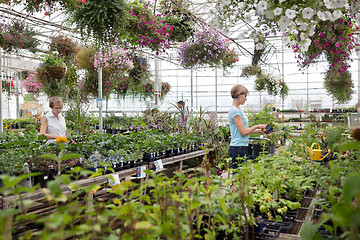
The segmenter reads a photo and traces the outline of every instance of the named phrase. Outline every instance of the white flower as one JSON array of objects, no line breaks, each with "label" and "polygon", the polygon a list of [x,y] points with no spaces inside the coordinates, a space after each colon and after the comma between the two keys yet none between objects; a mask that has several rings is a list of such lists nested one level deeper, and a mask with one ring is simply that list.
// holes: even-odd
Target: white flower
[{"label": "white flower", "polygon": [[261,50],[264,49],[264,45],[261,43],[257,43],[255,46],[256,51],[257,50]]},{"label": "white flower", "polygon": [[288,26],[289,26],[290,20],[288,17],[284,16],[282,16],[279,21],[279,27],[280,31],[285,31]]},{"label": "white flower", "polygon": [[283,9],[279,7],[278,7],[274,9],[273,12],[275,16],[277,16],[283,13],[282,12]]},{"label": "white flower", "polygon": [[307,7],[303,9],[302,14],[304,19],[310,19],[312,18],[314,14],[314,10],[312,8],[308,7]]},{"label": "white flower", "polygon": [[308,24],[309,23],[302,22],[299,27],[299,30],[302,31],[303,31],[307,28]]},{"label": "white flower", "polygon": [[333,12],[333,14],[334,20],[333,18],[334,21],[342,17],[343,14],[342,13],[340,10],[337,10]]},{"label": "white flower", "polygon": [[326,18],[331,21],[335,21],[334,20],[332,13],[329,11],[325,11]]},{"label": "white flower", "polygon": [[244,2],[240,2],[237,6],[239,8],[243,9],[245,5],[245,3]]},{"label": "white flower", "polygon": [[307,38],[300,46],[300,48],[301,52],[305,52],[308,51],[309,47],[311,44],[311,39]]},{"label": "white flower", "polygon": [[267,8],[267,2],[263,0],[259,2],[257,6],[257,10],[261,13],[265,11]]},{"label": "white flower", "polygon": [[296,30],[297,26],[296,25],[293,21],[291,21],[288,27],[289,30],[291,31]]},{"label": "white flower", "polygon": [[285,45],[289,44],[290,42],[290,41],[287,37],[283,37],[282,39],[282,43]]},{"label": "white flower", "polygon": [[285,13],[285,14],[289,19],[293,19],[296,15],[296,11],[291,9],[287,9]]},{"label": "white flower", "polygon": [[325,13],[321,12],[323,11],[318,11],[317,13],[317,17],[318,16],[320,20],[325,21],[327,20]]},{"label": "white flower", "polygon": [[346,0],[334,0],[334,7],[336,8],[340,8],[344,7],[344,6],[346,2]]},{"label": "white flower", "polygon": [[313,24],[310,26],[309,33],[309,34],[307,35],[312,36],[315,34],[315,24]]},{"label": "white flower", "polygon": [[298,34],[298,30],[297,29],[293,29],[291,32],[291,34],[297,35]]},{"label": "white flower", "polygon": [[300,39],[303,40],[307,37],[306,36],[304,32],[303,31],[300,35]]},{"label": "white flower", "polygon": [[324,0],[324,5],[325,3],[326,8],[330,9],[334,8],[333,7],[332,1],[328,0]]},{"label": "white flower", "polygon": [[227,6],[228,5],[231,3],[231,0],[222,0],[223,5]]},{"label": "white flower", "polygon": [[272,19],[276,16],[274,14],[272,11],[265,11],[265,16],[266,18],[271,20]]},{"label": "white flower", "polygon": [[279,0],[280,3],[287,1],[285,0]]}]

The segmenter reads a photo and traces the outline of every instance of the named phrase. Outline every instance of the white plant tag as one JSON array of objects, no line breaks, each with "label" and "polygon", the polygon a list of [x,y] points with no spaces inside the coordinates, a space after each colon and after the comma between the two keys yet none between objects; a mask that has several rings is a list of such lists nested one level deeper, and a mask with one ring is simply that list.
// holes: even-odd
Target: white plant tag
[{"label": "white plant tag", "polygon": [[146,167],[145,165],[143,166],[138,167],[137,172],[137,177],[140,178],[145,178],[146,176],[145,169],[146,171]]},{"label": "white plant tag", "polygon": [[157,171],[163,169],[164,168],[163,165],[162,160],[158,160],[154,162],[155,166],[155,167]]},{"label": "white plant tag", "polygon": [[121,184],[120,183],[119,175],[117,174],[112,174],[112,176],[111,174],[112,178],[108,177],[108,181],[110,186],[111,187],[117,184]]}]

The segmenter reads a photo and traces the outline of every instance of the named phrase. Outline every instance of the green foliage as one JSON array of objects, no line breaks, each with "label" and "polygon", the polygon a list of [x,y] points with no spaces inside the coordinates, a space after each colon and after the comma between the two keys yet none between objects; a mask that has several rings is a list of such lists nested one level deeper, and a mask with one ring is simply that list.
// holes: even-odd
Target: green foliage
[{"label": "green foliage", "polygon": [[337,71],[333,72],[335,71],[328,70],[326,73],[324,80],[324,86],[326,90],[332,97],[334,99],[340,103],[345,103],[351,100],[351,97],[354,92],[353,88],[354,84],[351,77],[351,73],[348,70],[341,73]]},{"label": "green foliage", "polygon": [[[316,224],[307,223],[302,227],[301,232],[302,239],[322,239],[316,231],[322,226],[326,227],[331,232],[333,236],[338,236],[337,227],[340,227],[342,231],[341,237],[345,237],[347,239],[358,239],[360,235],[359,229],[360,225],[360,210],[357,203],[360,197],[360,176],[359,172],[354,172],[349,174],[343,182],[342,186],[334,185],[334,182],[330,183],[325,190],[329,191],[330,208],[326,207],[322,204],[329,213],[321,215],[320,221]],[[332,222],[332,226],[330,226],[326,223],[330,220]],[[342,198],[337,197],[338,193],[342,193]],[[337,177],[332,170],[332,178]]]},{"label": "green foliage", "polygon": [[78,2],[73,7],[67,8],[67,13],[69,14],[71,22],[76,25],[76,28],[79,29],[83,37],[92,36],[99,42],[106,45],[121,37],[124,27],[128,25],[128,13],[126,9],[126,5],[124,0],[116,0],[112,1],[102,0],[91,0],[84,3]]}]

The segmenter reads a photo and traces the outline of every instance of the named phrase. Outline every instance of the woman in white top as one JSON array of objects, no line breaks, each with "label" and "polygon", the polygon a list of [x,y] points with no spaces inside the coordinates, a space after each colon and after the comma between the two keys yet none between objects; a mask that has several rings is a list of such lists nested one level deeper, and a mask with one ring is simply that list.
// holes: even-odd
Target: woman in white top
[{"label": "woman in white top", "polygon": [[67,136],[67,132],[65,119],[60,113],[63,107],[63,102],[61,98],[56,96],[51,98],[49,102],[49,106],[52,110],[45,114],[41,121],[40,135],[44,134],[47,138],[49,143],[54,143],[57,137],[65,137]]}]

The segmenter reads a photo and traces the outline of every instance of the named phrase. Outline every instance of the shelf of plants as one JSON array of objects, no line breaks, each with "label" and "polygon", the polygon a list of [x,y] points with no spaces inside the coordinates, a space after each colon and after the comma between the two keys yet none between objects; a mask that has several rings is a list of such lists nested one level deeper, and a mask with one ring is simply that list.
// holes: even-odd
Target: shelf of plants
[{"label": "shelf of plants", "polygon": [[[320,127],[310,122],[304,125],[303,134],[295,138],[290,137],[293,132],[285,125],[277,122],[277,116],[265,109],[258,113],[249,115],[249,123],[256,124],[265,120],[274,126],[274,131],[268,135],[265,146],[272,141],[277,149],[274,154],[261,153],[242,165],[238,173],[224,179],[221,174],[230,170],[227,154],[229,131],[228,127],[220,127],[208,120],[193,116],[189,120],[190,126],[197,134],[175,133],[176,123],[167,115],[152,116],[151,120],[164,128],[160,131],[143,125],[147,118],[112,117],[104,119],[109,125],[114,120],[123,134],[105,134],[90,130],[78,136],[74,135],[75,144],[63,143],[48,145],[34,128],[37,123],[26,125],[27,129],[22,134],[9,130],[3,134],[0,151],[0,167],[10,174],[2,174],[0,205],[3,211],[0,217],[4,223],[0,231],[6,236],[16,238],[28,236],[39,238],[52,235],[55,229],[60,239],[86,237],[96,238],[103,236],[136,239],[152,239],[162,236],[172,239],[211,235],[214,239],[223,236],[235,239],[247,237],[257,239],[273,239],[287,236],[302,237],[309,234],[325,234],[322,226],[331,224],[339,226],[339,230],[325,233],[334,236],[358,227],[337,222],[339,217],[357,216],[358,212],[344,195],[359,194],[360,190],[349,191],[347,182],[358,177],[359,161],[359,142],[355,139],[359,133],[344,125]],[[149,171],[147,178],[140,181],[135,178],[130,181],[129,177],[137,173],[137,166],[145,166],[149,169],[155,169],[154,160],[161,159],[165,167],[184,161],[195,167],[190,171],[177,171],[169,176],[166,172]],[[319,144],[324,153],[330,148],[332,153],[320,161],[310,160],[310,146],[315,142]],[[48,183],[24,186],[24,180],[30,176],[35,179],[35,170],[47,174]],[[315,230],[309,217],[311,204],[317,206],[318,212],[327,211]],[[111,167],[120,178],[121,182],[110,187],[108,182]],[[31,173],[24,175],[24,162],[28,164]],[[62,155],[79,161],[67,160],[59,165]],[[205,142],[204,151],[193,148]],[[201,166],[198,160],[185,160],[204,156]],[[318,202],[315,193],[321,192],[323,199]],[[346,211],[335,211],[338,206],[344,207]],[[61,175],[57,176],[59,166]]]}]

